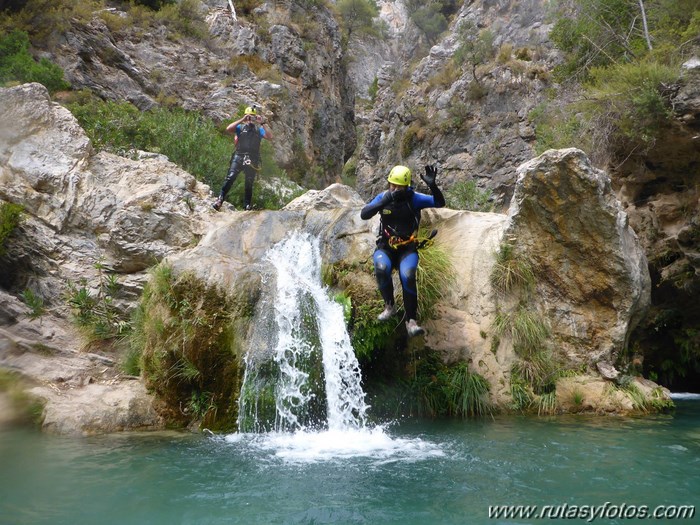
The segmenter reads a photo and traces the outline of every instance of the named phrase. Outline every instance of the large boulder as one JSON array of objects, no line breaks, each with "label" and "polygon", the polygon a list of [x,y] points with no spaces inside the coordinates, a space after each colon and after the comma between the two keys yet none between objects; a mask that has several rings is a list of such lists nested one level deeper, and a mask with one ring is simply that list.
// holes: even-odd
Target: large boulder
[{"label": "large boulder", "polygon": [[[128,312],[136,303],[147,275],[146,269],[170,254],[192,245],[208,228],[210,189],[160,155],[143,154],[137,161],[102,152],[96,154],[84,131],[68,110],[50,100],[47,89],[38,83],[0,89],[0,117],[4,123],[0,131],[0,200],[21,205],[26,209],[17,232],[8,240],[7,254],[0,259],[3,291],[0,302],[0,366],[21,372],[37,385],[32,391],[46,401],[44,419],[46,427],[61,433],[87,433],[163,426],[150,405],[151,399],[140,382],[125,378],[117,368],[118,356],[85,356],[86,340],[73,330],[66,301],[67,283],[85,282],[94,294],[105,268],[116,274],[122,291],[119,306]],[[26,288],[43,299],[48,313],[38,320],[32,319],[19,297]]]},{"label": "large boulder", "polygon": [[650,280],[646,258],[619,202],[612,191],[608,174],[593,167],[583,151],[572,149],[550,150],[519,167],[516,187],[509,213],[510,222],[505,235],[529,261],[537,276],[537,294],[533,299],[552,325],[552,340],[573,362],[586,363],[616,358],[626,346],[631,332],[650,304]]}]

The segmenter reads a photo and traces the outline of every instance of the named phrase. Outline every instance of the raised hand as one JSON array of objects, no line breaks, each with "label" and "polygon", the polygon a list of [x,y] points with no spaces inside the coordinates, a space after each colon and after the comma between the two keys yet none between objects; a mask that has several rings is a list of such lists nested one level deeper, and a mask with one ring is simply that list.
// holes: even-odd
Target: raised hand
[{"label": "raised hand", "polygon": [[425,165],[425,175],[420,174],[422,180],[430,187],[434,186],[436,182],[437,172],[437,167],[434,165]]}]

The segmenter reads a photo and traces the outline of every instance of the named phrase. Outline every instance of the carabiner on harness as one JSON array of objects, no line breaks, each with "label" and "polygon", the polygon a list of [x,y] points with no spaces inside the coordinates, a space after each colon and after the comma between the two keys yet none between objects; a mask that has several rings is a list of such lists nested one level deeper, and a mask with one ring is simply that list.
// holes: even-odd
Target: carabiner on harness
[{"label": "carabiner on harness", "polygon": [[389,232],[385,229],[384,231],[387,237],[387,242],[389,246],[393,249],[398,249],[399,247],[407,245],[416,241],[415,231],[411,236],[407,238],[403,238],[397,235],[389,235]]}]

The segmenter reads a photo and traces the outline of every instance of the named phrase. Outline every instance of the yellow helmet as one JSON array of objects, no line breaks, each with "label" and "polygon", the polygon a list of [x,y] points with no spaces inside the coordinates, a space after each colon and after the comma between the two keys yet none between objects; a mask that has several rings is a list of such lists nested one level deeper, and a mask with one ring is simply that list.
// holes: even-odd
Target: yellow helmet
[{"label": "yellow helmet", "polygon": [[255,107],[246,107],[244,113],[246,115],[256,115],[257,113],[257,111]]},{"label": "yellow helmet", "polygon": [[391,170],[387,179],[389,183],[396,185],[403,186],[409,186],[411,182],[411,171],[407,166],[397,165]]}]

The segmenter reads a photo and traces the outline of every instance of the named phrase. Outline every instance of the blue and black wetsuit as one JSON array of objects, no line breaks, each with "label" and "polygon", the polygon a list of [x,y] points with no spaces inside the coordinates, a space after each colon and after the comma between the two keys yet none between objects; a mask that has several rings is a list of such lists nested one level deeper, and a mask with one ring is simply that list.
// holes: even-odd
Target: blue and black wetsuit
[{"label": "blue and black wetsuit", "polygon": [[222,189],[220,195],[222,202],[241,171],[245,171],[245,182],[244,205],[247,210],[251,205],[254,179],[257,172],[260,168],[260,149],[262,138],[265,137],[265,129],[253,123],[245,123],[236,126],[235,131],[237,138],[237,142],[236,149],[231,158],[229,170]]},{"label": "blue and black wetsuit", "polygon": [[378,195],[361,210],[361,218],[366,220],[380,212],[380,229],[376,250],[373,257],[376,277],[379,290],[386,304],[394,305],[394,290],[391,275],[393,268],[398,268],[403,291],[404,306],[407,320],[416,319],[417,311],[417,297],[416,274],[419,258],[416,241],[410,239],[417,234],[420,223],[422,208],[443,207],[445,203],[444,196],[435,184],[431,188],[432,195],[416,192],[411,186],[405,190],[392,192],[390,199],[387,191]]}]

